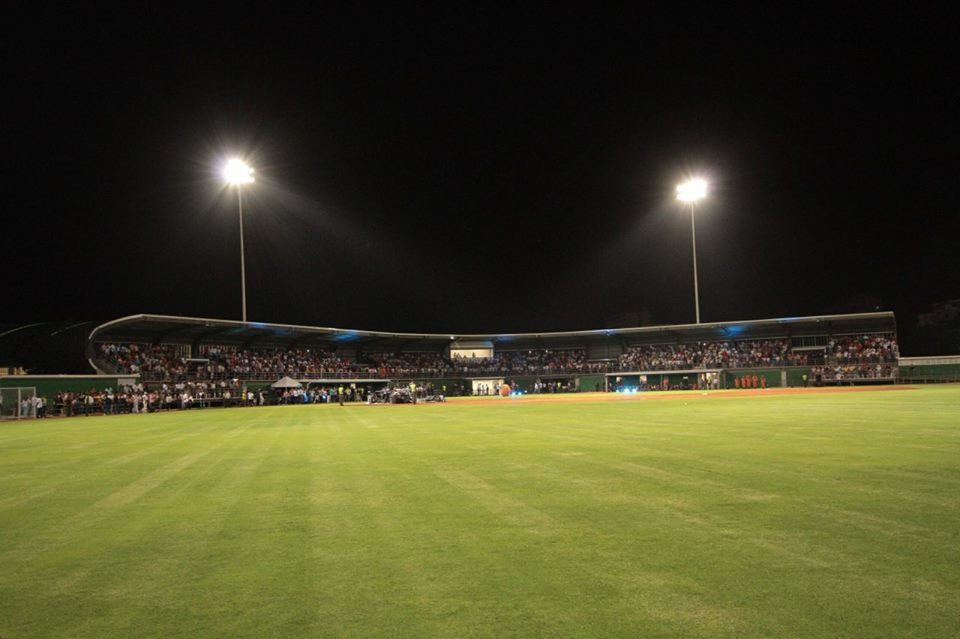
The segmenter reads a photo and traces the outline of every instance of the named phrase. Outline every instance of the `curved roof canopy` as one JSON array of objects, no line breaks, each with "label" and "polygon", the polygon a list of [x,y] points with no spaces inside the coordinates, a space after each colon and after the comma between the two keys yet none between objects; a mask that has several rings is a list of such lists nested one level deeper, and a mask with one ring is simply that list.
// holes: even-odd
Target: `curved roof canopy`
[{"label": "curved roof canopy", "polygon": [[90,333],[91,342],[134,342],[235,345],[243,347],[300,348],[318,347],[336,349],[375,351],[441,351],[454,342],[488,341],[501,350],[532,348],[561,348],[576,347],[598,342],[629,344],[710,341],[863,332],[895,332],[894,313],[888,311],[870,313],[643,327],[536,333],[460,334],[402,333],[267,323],[143,314],[120,318],[97,326]]}]

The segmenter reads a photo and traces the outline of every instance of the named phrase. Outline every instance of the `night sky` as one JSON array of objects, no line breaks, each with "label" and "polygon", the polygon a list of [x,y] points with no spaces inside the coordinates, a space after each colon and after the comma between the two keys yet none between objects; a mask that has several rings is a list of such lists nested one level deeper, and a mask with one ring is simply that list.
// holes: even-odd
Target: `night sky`
[{"label": "night sky", "polygon": [[697,230],[702,320],[716,321],[892,309],[903,327],[937,301],[960,297],[958,241],[957,9],[884,14],[769,8],[734,14],[729,8],[689,5],[671,14],[646,7],[601,13],[586,4],[579,8],[461,5],[318,5],[309,11],[241,5],[216,13],[153,3],[131,6],[126,13],[29,9],[25,2],[8,13],[3,58],[3,299],[0,322],[105,319],[142,312],[240,318],[239,247],[236,193],[223,187],[218,167],[231,153],[245,157],[256,169],[257,182],[243,192],[250,320],[381,330],[465,333],[603,328],[625,314],[643,312],[656,324],[694,321],[689,212],[674,199],[673,187],[689,174],[708,178],[712,192],[697,208]]}]

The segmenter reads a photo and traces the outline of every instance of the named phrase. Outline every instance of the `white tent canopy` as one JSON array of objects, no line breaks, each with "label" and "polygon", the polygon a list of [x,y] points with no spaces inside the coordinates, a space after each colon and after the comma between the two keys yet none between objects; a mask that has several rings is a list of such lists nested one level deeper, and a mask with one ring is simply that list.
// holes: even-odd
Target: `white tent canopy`
[{"label": "white tent canopy", "polygon": [[293,379],[288,376],[283,377],[271,385],[271,388],[277,389],[298,388],[302,386],[299,382]]}]

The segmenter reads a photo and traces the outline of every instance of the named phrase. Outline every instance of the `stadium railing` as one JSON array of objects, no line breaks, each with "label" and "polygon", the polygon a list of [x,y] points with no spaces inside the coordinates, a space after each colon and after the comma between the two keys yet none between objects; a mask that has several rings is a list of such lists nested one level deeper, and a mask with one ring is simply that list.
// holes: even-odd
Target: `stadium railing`
[{"label": "stadium railing", "polygon": [[[681,371],[702,370],[706,371],[764,369],[776,368],[791,369],[808,369],[812,366],[780,361],[765,361],[761,362],[703,363],[678,362],[666,364],[652,364],[589,366],[565,368],[535,367],[526,368],[468,367],[444,369],[430,369],[323,371],[297,371],[293,370],[248,372],[230,372],[219,374],[201,373],[170,374],[165,372],[151,371],[140,372],[141,380],[151,383],[189,381],[217,382],[232,380],[266,382],[289,376],[299,380],[310,381],[409,379],[428,379],[486,377],[529,376],[561,377],[566,376],[668,371]],[[891,364],[878,358],[865,358],[861,360],[846,360],[813,365],[818,366],[838,365],[843,366]],[[881,376],[876,379],[887,379],[896,375],[895,365],[890,376]],[[850,378],[859,379],[869,378],[851,374]]]}]

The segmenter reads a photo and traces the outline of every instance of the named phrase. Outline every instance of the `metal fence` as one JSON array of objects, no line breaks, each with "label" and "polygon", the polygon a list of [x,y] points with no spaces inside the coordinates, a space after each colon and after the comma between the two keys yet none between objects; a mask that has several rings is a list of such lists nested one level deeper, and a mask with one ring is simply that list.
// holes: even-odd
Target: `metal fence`
[{"label": "metal fence", "polygon": [[37,417],[38,413],[42,413],[43,408],[38,406],[35,399],[37,396],[36,387],[0,387],[0,419],[20,419]]}]

